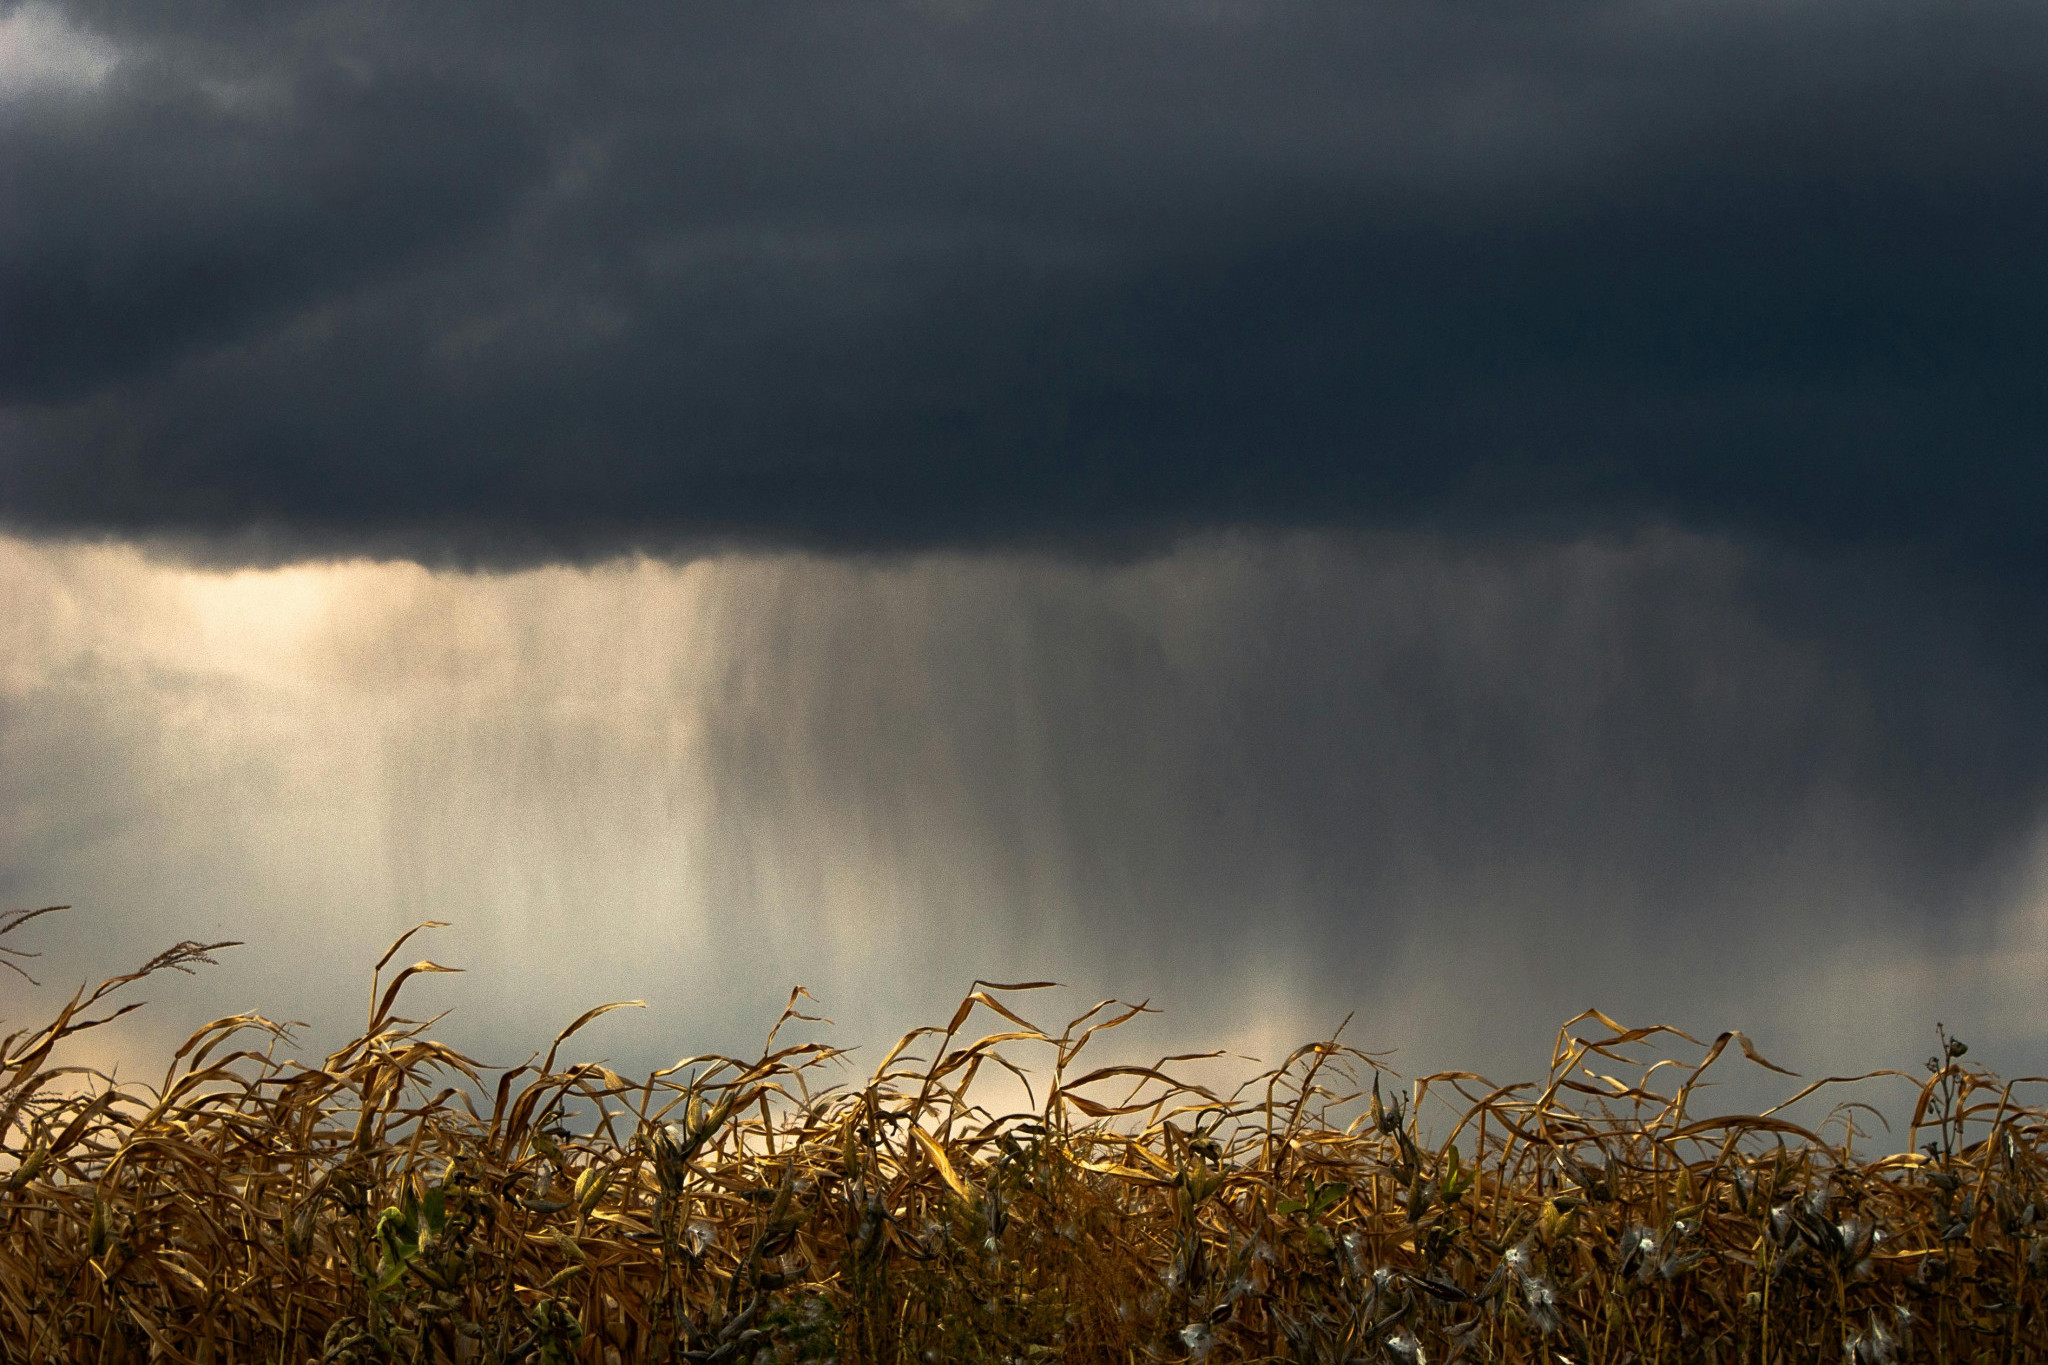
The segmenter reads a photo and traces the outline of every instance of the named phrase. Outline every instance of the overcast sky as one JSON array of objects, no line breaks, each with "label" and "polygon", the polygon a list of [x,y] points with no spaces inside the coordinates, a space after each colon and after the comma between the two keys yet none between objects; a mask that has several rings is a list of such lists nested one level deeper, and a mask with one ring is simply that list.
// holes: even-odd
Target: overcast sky
[{"label": "overcast sky", "polygon": [[[990,3],[631,6],[0,6],[0,903],[78,905],[37,939],[62,982],[189,935],[249,940],[209,978],[166,989],[161,1027],[250,1005],[339,1028],[382,941],[420,917],[456,920],[432,950],[475,974],[428,986],[463,1039],[503,1060],[601,997],[646,996],[655,1010],[594,1042],[634,1065],[754,1037],[799,980],[863,1043],[940,1014],[974,977],[1043,976],[1164,1006],[1149,1039],[1277,1053],[1356,1009],[1360,1042],[1403,1049],[1397,1063],[1525,1073],[1579,1007],[1750,1032],[1801,1071],[1915,1061],[1940,1017],[2007,1066],[2037,1070],[2048,1039],[2048,537],[2048,9],[2019,3]],[[48,994],[0,981],[7,1017]]]}]

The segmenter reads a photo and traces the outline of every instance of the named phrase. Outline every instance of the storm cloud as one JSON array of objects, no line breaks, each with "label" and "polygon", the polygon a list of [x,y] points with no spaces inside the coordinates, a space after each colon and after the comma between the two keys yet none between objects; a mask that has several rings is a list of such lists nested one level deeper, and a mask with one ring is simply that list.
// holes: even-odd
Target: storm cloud
[{"label": "storm cloud", "polygon": [[78,904],[75,929],[40,920],[52,979],[71,981],[184,937],[250,940],[161,1026],[247,1004],[347,1028],[361,964],[416,919],[457,921],[448,956],[479,971],[451,1029],[500,1058],[603,997],[647,996],[660,1022],[620,1062],[747,1044],[798,980],[867,1043],[942,1013],[974,977],[1057,977],[1085,995],[1153,996],[1181,1043],[1281,1051],[1347,1014],[1404,1062],[1528,1074],[1556,1023],[1588,1004],[1706,1031],[1740,1025],[1802,1069],[1899,1063],[1937,1017],[2016,1070],[2048,1039],[2048,538],[2048,11],[2034,3],[1122,3],[509,7],[0,4],[0,902]]},{"label": "storm cloud", "polygon": [[252,11],[25,5],[10,11],[0,262],[0,512],[21,531],[158,537],[217,560],[367,553],[490,566],[741,545],[893,550],[1001,544],[1127,554],[1228,525],[1601,532],[1659,521],[1811,547],[1898,550],[1967,576],[2039,587],[2048,284],[2048,20],[2037,5],[953,4],[624,8],[590,13],[321,5]]}]

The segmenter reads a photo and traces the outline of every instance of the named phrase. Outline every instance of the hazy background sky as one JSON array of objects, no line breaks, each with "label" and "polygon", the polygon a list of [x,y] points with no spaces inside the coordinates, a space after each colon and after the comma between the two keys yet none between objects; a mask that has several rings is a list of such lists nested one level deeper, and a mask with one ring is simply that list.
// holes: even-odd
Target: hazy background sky
[{"label": "hazy background sky", "polygon": [[[604,1022],[591,1045],[631,1067],[754,1040],[798,981],[861,1043],[940,1017],[973,978],[1046,977],[1163,1006],[1146,1046],[1226,1045],[1269,1058],[1344,1017],[1400,1065],[1528,1074],[1558,1023],[1587,1004],[1709,1032],[1736,1025],[1802,1072],[1914,1062],[1940,1017],[2001,1066],[2037,1071],[2048,1036],[2048,539],[2048,12],[2033,3],[997,4],[930,2],[627,9],[0,5],[0,903],[79,906],[39,926],[40,976],[70,983],[191,935],[249,942],[103,1046],[134,1058],[198,1019],[247,1006],[343,1028],[385,941],[418,918],[455,920],[428,948],[473,973],[424,985],[459,1040],[510,1061],[597,999],[646,996],[652,1016]],[[0,1013],[16,1019],[50,995],[7,980]]]}]

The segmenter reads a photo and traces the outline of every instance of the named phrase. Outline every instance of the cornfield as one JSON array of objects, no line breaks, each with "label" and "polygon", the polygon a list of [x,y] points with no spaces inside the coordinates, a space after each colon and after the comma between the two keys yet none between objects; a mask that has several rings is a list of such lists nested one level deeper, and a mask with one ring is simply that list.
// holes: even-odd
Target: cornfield
[{"label": "cornfield", "polygon": [[[1379,1058],[1331,1037],[1226,1091],[1183,1078],[1196,1058],[1088,1066],[1090,1042],[1145,1009],[1110,1001],[1054,1029],[1029,1019],[1034,983],[977,983],[948,1022],[907,1035],[870,1072],[823,1042],[778,1043],[808,998],[797,990],[758,1057],[693,1056],[637,1081],[562,1054],[593,1008],[525,1065],[491,1073],[396,1013],[404,986],[435,963],[390,969],[409,932],[375,965],[365,1031],[318,1064],[285,1059],[286,1030],[254,1013],[214,1020],[180,1047],[159,1089],[63,1065],[64,1042],[131,1008],[114,997],[153,972],[190,969],[227,944],[181,943],[0,1041],[0,1347],[7,1362],[777,1362],[1572,1362],[1949,1362],[2048,1359],[2043,1115],[1944,1035],[1922,1069],[1902,1151],[1857,1155],[1858,1105],[1812,1131],[1774,1112],[1696,1117],[1693,1092],[1711,1065],[1770,1065],[1740,1033],[1705,1041],[1588,1012],[1563,1027],[1545,1080],[1497,1088],[1465,1072],[1397,1082]],[[1427,1095],[1463,1115],[1426,1139],[1416,1112]],[[1,936],[50,911],[0,916]]]}]

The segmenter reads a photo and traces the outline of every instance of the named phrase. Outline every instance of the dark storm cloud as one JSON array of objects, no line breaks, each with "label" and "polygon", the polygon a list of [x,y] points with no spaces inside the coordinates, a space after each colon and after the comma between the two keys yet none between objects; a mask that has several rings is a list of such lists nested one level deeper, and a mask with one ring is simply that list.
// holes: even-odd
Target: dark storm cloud
[{"label": "dark storm cloud", "polygon": [[1655,518],[1818,546],[1896,545],[2032,592],[2048,569],[2030,511],[2043,500],[2048,298],[2048,13],[2036,5],[989,5],[929,3],[550,12],[327,6],[284,10],[67,8],[64,23],[120,56],[99,81],[23,83],[0,123],[8,203],[0,224],[0,512],[20,528],[197,538],[229,558],[365,551],[497,563],[747,541],[880,549],[996,542],[1123,546],[1218,523],[1587,530]]}]

